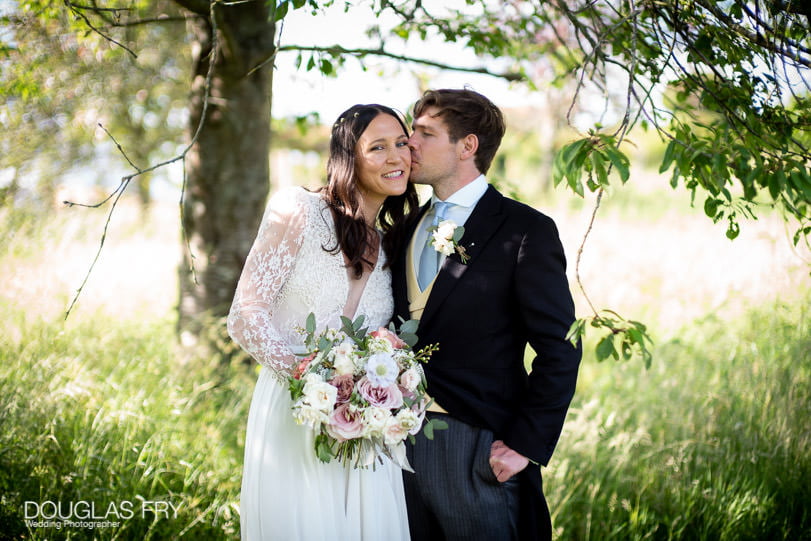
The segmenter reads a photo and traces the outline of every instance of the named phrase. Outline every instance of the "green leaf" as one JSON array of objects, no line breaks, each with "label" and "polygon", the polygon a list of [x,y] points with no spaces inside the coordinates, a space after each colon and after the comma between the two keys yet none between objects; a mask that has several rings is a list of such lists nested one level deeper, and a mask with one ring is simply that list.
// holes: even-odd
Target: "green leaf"
[{"label": "green leaf", "polygon": [[349,334],[352,334],[354,330],[352,320],[345,316],[341,315],[340,319],[342,326],[342,330],[343,330]]},{"label": "green leaf", "polygon": [[613,356],[618,359],[618,355],[613,342],[614,334],[608,334],[600,340],[596,348],[597,361],[602,361],[606,359],[610,356]]},{"label": "green leaf", "polygon": [[734,217],[734,215],[729,216],[728,226],[725,235],[729,240],[733,240],[739,236],[740,232],[740,225]]},{"label": "green leaf", "polygon": [[771,174],[768,179],[768,188],[773,200],[777,201],[784,186],[785,176],[782,170],[778,170]]},{"label": "green leaf", "polygon": [[418,341],[418,335],[411,333],[405,333],[401,332],[399,335],[400,339],[404,341],[409,347],[414,348]]},{"label": "green leaf", "polygon": [[620,176],[622,183],[626,183],[628,181],[630,174],[630,162],[626,155],[617,148],[613,146],[606,146],[605,152]]},{"label": "green leaf", "polygon": [[704,211],[707,216],[711,218],[715,218],[717,214],[719,203],[720,205],[721,201],[712,197],[708,197],[705,201],[704,206]]},{"label": "green leaf", "polygon": [[805,170],[796,169],[790,172],[789,178],[790,182],[798,192],[802,194],[807,200],[811,200],[811,176],[809,176],[809,172]]},{"label": "green leaf", "polygon": [[322,433],[317,436],[316,437],[314,442],[316,454],[319,460],[325,463],[330,462],[335,455],[330,445],[328,436]]},{"label": "green leaf", "polygon": [[[563,147],[557,154],[553,163],[553,181],[556,187],[565,177],[569,180],[568,185],[583,197],[583,192],[582,185],[579,181],[580,172],[585,156],[578,157],[582,149],[590,140],[590,138],[585,138],[573,142]],[[577,188],[577,184],[580,184],[578,192]]]},{"label": "green leaf", "polygon": [[316,321],[314,313],[311,312],[307,317],[306,322],[306,329],[307,333],[312,334],[316,331]]},{"label": "green leaf", "polygon": [[607,167],[605,166],[606,158],[602,152],[597,151],[593,151],[590,156],[592,166],[593,170],[597,177],[598,184],[602,186],[609,186]]},{"label": "green leaf", "polygon": [[425,423],[422,430],[426,438],[430,440],[433,440],[434,435],[433,430],[433,420],[429,420],[425,422]]},{"label": "green leaf", "polygon": [[289,383],[288,388],[291,394],[291,400],[294,402],[300,398],[303,394],[303,390],[305,383],[303,380],[291,379]]},{"label": "green leaf", "polygon": [[412,320],[405,321],[400,327],[400,333],[407,333],[412,334],[416,333],[419,324],[419,320],[410,319]]},{"label": "green leaf", "polygon": [[565,339],[571,343],[576,348],[585,332],[587,321],[585,318],[580,318],[575,320],[571,325],[566,335]]},{"label": "green leaf", "polygon": [[793,242],[794,246],[797,246],[801,238],[811,235],[811,226],[807,226],[797,230],[793,237]]},{"label": "green leaf", "polygon": [[278,21],[284,18],[288,12],[289,4],[288,0],[285,0],[276,6],[274,14],[274,21]]}]

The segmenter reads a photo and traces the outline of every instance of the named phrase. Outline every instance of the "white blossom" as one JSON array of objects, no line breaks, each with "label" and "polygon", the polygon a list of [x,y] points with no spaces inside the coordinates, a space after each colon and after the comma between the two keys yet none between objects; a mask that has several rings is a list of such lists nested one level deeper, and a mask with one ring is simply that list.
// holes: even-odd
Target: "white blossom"
[{"label": "white blossom", "polygon": [[388,387],[396,381],[399,374],[399,367],[391,354],[387,353],[376,353],[370,356],[366,364],[366,375],[370,382],[376,387]]}]

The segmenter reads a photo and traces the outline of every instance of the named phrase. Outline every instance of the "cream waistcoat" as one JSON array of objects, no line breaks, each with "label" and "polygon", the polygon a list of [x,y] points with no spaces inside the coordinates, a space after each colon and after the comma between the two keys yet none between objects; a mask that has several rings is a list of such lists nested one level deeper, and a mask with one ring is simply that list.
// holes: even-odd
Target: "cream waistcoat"
[{"label": "cream waistcoat", "polygon": [[424,291],[421,291],[418,282],[415,264],[419,264],[415,260],[415,244],[417,235],[412,235],[406,255],[407,261],[406,268],[407,294],[409,305],[410,318],[418,320],[421,319],[422,314],[433,287],[436,277],[430,282]]}]

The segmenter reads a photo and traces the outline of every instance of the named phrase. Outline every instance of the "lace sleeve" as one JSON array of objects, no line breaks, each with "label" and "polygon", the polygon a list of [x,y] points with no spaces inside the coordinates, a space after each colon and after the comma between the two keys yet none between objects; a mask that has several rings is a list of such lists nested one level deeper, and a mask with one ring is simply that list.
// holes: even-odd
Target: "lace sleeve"
[{"label": "lace sleeve", "polygon": [[272,313],[280,291],[290,275],[302,244],[304,231],[307,221],[307,207],[303,192],[299,189],[282,191],[272,197],[266,209],[259,231],[245,263],[227,320],[228,335],[260,364],[281,372],[288,372],[297,359],[272,323]]}]

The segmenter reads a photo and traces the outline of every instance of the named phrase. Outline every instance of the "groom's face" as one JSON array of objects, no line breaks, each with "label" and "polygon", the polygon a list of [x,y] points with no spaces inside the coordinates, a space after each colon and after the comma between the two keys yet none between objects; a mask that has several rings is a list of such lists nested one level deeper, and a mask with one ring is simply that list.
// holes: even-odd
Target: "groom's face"
[{"label": "groom's face", "polygon": [[452,143],[449,132],[436,107],[428,107],[413,123],[413,132],[409,139],[409,146],[411,150],[412,163],[410,180],[415,183],[437,186],[447,179],[452,178],[456,175],[458,165],[461,142]]}]

